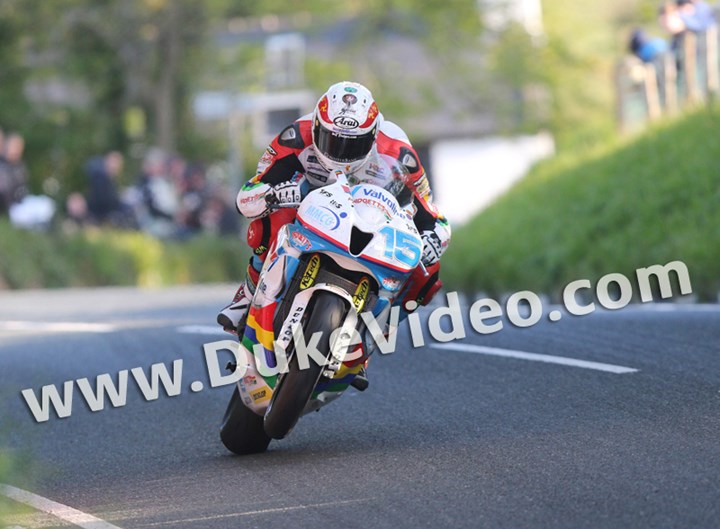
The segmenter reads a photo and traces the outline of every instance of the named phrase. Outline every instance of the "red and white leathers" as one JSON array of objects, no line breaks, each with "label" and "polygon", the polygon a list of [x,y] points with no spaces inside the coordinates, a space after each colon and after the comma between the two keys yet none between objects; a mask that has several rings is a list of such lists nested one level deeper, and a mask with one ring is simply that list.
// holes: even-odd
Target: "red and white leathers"
[{"label": "red and white leathers", "polygon": [[[313,188],[324,186],[333,181],[329,171],[318,161],[312,141],[311,124],[312,114],[299,119],[280,133],[271,143],[259,161],[256,176],[243,186],[237,196],[236,205],[241,214],[250,219],[265,216],[268,212],[265,196],[274,187],[290,180],[296,172],[302,173]],[[419,233],[434,231],[440,240],[439,257],[447,247],[451,234],[449,225],[432,201],[432,194],[426,173],[416,153],[403,130],[392,122],[382,120],[375,143],[370,153],[363,163],[347,175],[351,184],[370,183],[385,187],[389,184],[392,175],[381,169],[387,166],[382,157],[388,156],[398,160],[408,171],[409,177],[406,183],[414,192],[414,221]]]},{"label": "red and white leathers", "polygon": [[[422,261],[427,270],[427,275],[420,269],[416,270],[403,294],[402,305],[409,301],[416,301],[420,305],[426,304],[439,288],[439,260],[450,242],[451,232],[449,224],[433,203],[432,194],[427,176],[418,156],[403,130],[395,124],[384,120],[380,114],[377,136],[371,151],[361,163],[349,164],[344,168],[350,184],[368,183],[387,188],[393,178],[387,159],[398,160],[407,170],[405,185],[413,192],[412,210],[414,223],[424,242]],[[266,196],[297,178],[298,173],[303,174],[312,189],[334,182],[334,177],[318,158],[312,138],[312,114],[307,114],[287,127],[272,141],[258,163],[257,174],[240,189],[236,201],[237,210],[248,219],[266,218],[269,212]],[[235,302],[252,291],[265,256],[268,241],[264,241],[263,245],[255,249],[255,255],[248,269],[248,281],[239,290]],[[272,232],[277,233],[277,219],[273,218]],[[291,202],[299,201],[298,197]]]}]

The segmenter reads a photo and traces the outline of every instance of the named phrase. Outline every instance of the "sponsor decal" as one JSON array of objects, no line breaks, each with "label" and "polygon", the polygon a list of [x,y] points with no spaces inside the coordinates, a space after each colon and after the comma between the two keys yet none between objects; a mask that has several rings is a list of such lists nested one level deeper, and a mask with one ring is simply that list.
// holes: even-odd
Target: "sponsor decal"
[{"label": "sponsor decal", "polygon": [[347,217],[347,213],[341,212],[339,215],[327,207],[323,206],[311,206],[303,213],[303,217],[314,220],[312,221],[322,226],[329,231],[333,231],[339,227],[341,219]]},{"label": "sponsor decal", "polygon": [[253,375],[246,375],[242,380],[244,385],[248,386],[257,385],[257,381],[255,376]]},{"label": "sponsor decal", "polygon": [[351,117],[347,116],[338,116],[333,120],[333,124],[343,129],[354,129],[359,126],[359,122],[355,119]]},{"label": "sponsor decal", "polygon": [[341,209],[342,207],[342,205],[338,202],[333,199],[331,199],[329,203],[337,209]]},{"label": "sponsor decal", "polygon": [[311,248],[311,244],[309,240],[306,236],[299,232],[292,232],[291,237],[291,243],[299,249],[307,250]]},{"label": "sponsor decal", "polygon": [[267,246],[261,244],[261,245],[254,249],[253,252],[257,255],[261,255],[267,251]]},{"label": "sponsor decal", "polygon": [[270,399],[271,395],[265,388],[261,390],[257,391],[251,393],[251,398],[254,403],[260,403]]},{"label": "sponsor decal", "polygon": [[396,201],[383,193],[379,191],[371,189],[364,188],[363,191],[364,196],[374,198],[381,202],[391,211],[393,215],[398,215],[398,209]]},{"label": "sponsor decal", "polygon": [[428,196],[430,192],[430,188],[428,179],[424,174],[423,177],[418,180],[415,184],[416,189],[418,194],[424,198]]},{"label": "sponsor decal", "polygon": [[320,265],[320,258],[317,254],[312,256],[306,267],[305,271],[302,278],[300,282],[300,290],[303,290],[312,286],[319,271]]},{"label": "sponsor decal", "polygon": [[302,316],[306,307],[307,306],[303,305],[297,308],[290,317],[286,326],[283,332],[283,339],[289,340],[292,336],[293,328],[301,322]]},{"label": "sponsor decal", "polygon": [[327,175],[320,174],[316,172],[312,171],[307,171],[307,173],[306,173],[308,177],[313,178],[321,182],[326,183],[327,183],[328,179]]},{"label": "sponsor decal", "polygon": [[391,218],[390,212],[388,210],[382,203],[374,199],[361,197],[359,198],[354,198],[353,201],[354,204],[361,204],[369,206],[381,210],[387,219],[390,220]]},{"label": "sponsor decal", "polygon": [[320,194],[327,197],[331,197],[333,196],[331,192],[330,192],[325,189],[320,189],[319,191],[319,195]]},{"label": "sponsor decal", "polygon": [[353,304],[358,311],[360,311],[364,305],[367,299],[368,295],[370,291],[370,283],[367,277],[363,277],[360,281],[352,297]]},{"label": "sponsor decal", "polygon": [[258,201],[259,200],[263,197],[265,196],[265,192],[261,192],[255,194],[248,197],[243,197],[239,199],[240,204],[245,204]]},{"label": "sponsor decal", "polygon": [[267,153],[264,153],[260,160],[260,164],[269,164],[271,163],[273,159],[273,155],[269,154],[271,153],[265,152]]},{"label": "sponsor decal", "polygon": [[383,288],[388,289],[386,290],[394,291],[398,289],[401,283],[400,278],[387,277],[382,279],[382,284]]},{"label": "sponsor decal", "polygon": [[349,87],[345,87],[345,92],[352,93],[356,93],[357,91],[358,90],[353,87],[347,86]]}]

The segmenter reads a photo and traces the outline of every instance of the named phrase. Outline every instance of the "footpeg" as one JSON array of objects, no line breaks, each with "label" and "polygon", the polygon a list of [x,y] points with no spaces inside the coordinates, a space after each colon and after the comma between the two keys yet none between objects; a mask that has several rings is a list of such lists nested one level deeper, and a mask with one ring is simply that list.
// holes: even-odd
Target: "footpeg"
[{"label": "footpeg", "polygon": [[356,375],[354,379],[351,381],[350,385],[354,388],[361,392],[366,390],[369,386],[369,380],[365,376],[361,375]]}]

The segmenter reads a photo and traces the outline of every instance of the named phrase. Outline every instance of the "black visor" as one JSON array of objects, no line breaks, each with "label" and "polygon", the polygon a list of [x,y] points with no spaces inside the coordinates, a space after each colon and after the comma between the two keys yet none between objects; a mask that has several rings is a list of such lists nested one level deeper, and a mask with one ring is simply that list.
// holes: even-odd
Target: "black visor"
[{"label": "black visor", "polygon": [[374,129],[368,133],[358,136],[352,136],[337,134],[326,129],[317,122],[313,132],[315,146],[319,149],[319,151],[330,159],[336,162],[345,163],[353,162],[361,159],[368,155],[374,143],[375,139]]}]

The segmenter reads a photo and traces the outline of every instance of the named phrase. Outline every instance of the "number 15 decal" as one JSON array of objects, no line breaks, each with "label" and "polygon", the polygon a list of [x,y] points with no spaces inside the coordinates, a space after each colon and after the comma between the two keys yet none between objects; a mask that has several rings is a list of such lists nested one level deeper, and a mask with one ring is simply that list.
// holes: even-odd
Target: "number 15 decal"
[{"label": "number 15 decal", "polygon": [[404,232],[396,230],[390,226],[386,226],[378,231],[385,238],[385,250],[384,255],[389,258],[393,258],[409,267],[414,268],[420,260],[422,254],[422,250],[417,237],[414,237]]}]

